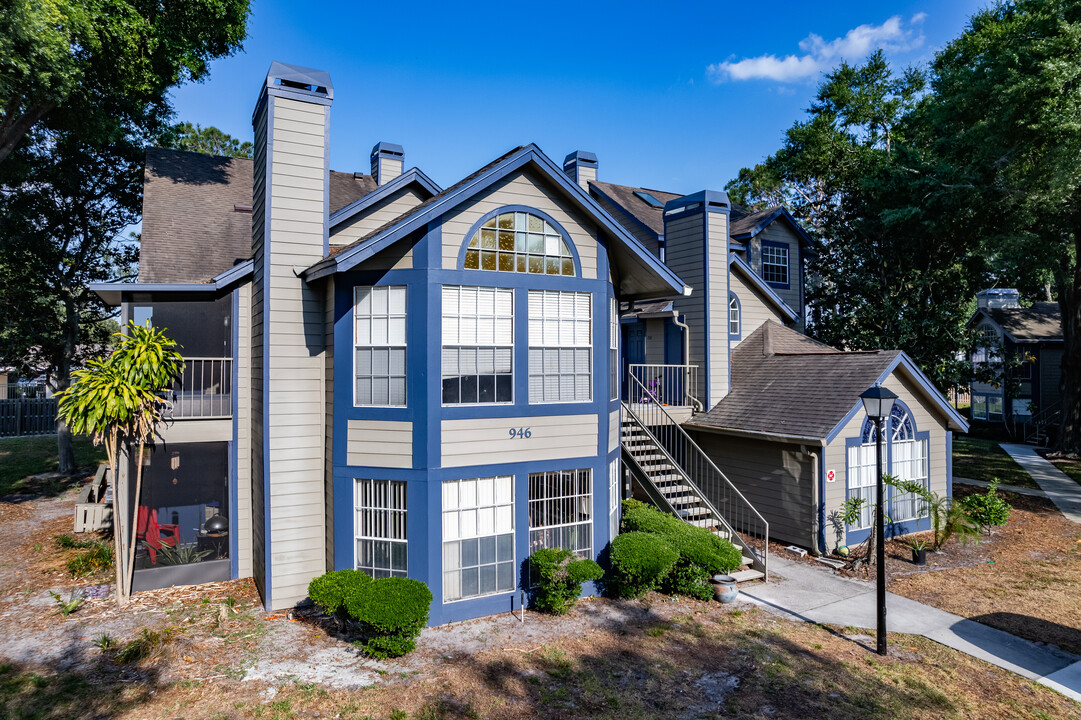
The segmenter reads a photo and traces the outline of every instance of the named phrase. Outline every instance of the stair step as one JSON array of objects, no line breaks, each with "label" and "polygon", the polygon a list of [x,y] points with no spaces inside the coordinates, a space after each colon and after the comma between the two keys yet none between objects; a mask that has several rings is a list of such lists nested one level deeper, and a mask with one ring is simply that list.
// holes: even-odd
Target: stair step
[{"label": "stair step", "polygon": [[723,539],[727,540],[731,537],[725,529],[717,528],[710,531],[715,535]]},{"label": "stair step", "polygon": [[710,517],[694,520],[684,520],[687,522],[698,527],[713,528],[717,526],[717,522]]},{"label": "stair step", "polygon": [[749,566],[753,564],[753,559],[743,555],[741,558],[741,566]]},{"label": "stair step", "polygon": [[728,573],[738,583],[740,583],[760,579],[765,577],[764,573],[758,570],[750,569]]}]

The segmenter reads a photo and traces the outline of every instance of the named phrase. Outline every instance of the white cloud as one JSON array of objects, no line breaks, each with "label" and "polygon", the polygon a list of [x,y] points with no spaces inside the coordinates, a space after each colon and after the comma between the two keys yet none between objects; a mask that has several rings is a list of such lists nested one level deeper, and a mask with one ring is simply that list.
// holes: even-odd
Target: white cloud
[{"label": "white cloud", "polygon": [[848,31],[845,35],[827,42],[821,36],[812,33],[798,44],[802,54],[790,54],[781,58],[774,54],[712,64],[707,67],[707,76],[714,82],[766,79],[781,82],[796,82],[812,78],[843,60],[860,60],[879,47],[891,53],[918,48],[925,39],[917,27],[924,21],[926,13],[917,13],[907,24],[897,15],[878,25],[861,25]]}]

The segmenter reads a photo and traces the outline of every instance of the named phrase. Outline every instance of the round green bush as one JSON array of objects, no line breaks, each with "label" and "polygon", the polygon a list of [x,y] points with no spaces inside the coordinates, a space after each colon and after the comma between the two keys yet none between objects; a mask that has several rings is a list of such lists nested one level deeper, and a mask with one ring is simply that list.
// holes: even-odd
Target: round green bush
[{"label": "round green bush", "polygon": [[976,493],[959,500],[962,508],[972,520],[981,526],[988,529],[993,526],[1007,525],[1009,519],[1011,507],[1007,501],[997,494],[997,479],[993,479],[984,493]]},{"label": "round green bush", "polygon": [[692,597],[702,600],[709,600],[713,598],[714,591],[710,581],[711,573],[700,566],[686,563],[682,560],[667,574],[662,583],[662,591],[669,594],[674,594]]},{"label": "round green bush", "polygon": [[662,537],[679,553],[682,564],[699,566],[709,574],[728,573],[740,567],[743,553],[731,542],[715,535],[707,529],[694,526],[643,503],[638,503],[633,507],[626,510],[623,519],[623,530],[652,533]]},{"label": "round green bush", "polygon": [[415,649],[415,641],[428,622],[430,607],[433,597],[427,586],[422,582],[407,578],[393,577],[375,580],[345,598],[345,608],[351,618],[356,621],[367,638],[364,647],[369,654],[377,658],[397,657]]},{"label": "round green bush", "polygon": [[597,563],[590,559],[580,558],[568,548],[543,548],[530,555],[530,567],[536,574],[536,585],[533,591],[535,609],[554,614],[565,614],[577,601],[581,594],[581,587],[584,582],[600,580],[604,572]]},{"label": "round green bush", "polygon": [[624,597],[637,597],[645,592],[658,586],[679,558],[679,554],[660,536],[644,532],[630,531],[619,535],[612,541],[610,555],[613,579],[612,586],[617,594]]},{"label": "round green bush", "polygon": [[372,578],[366,573],[352,569],[346,569],[330,572],[315,578],[309,584],[308,595],[316,606],[323,612],[329,615],[335,614],[344,607],[346,598],[372,582]]}]

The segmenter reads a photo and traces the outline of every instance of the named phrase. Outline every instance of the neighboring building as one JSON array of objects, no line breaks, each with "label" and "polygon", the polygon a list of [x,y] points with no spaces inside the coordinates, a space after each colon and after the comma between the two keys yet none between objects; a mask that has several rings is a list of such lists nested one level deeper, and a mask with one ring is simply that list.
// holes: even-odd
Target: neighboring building
[{"label": "neighboring building", "polygon": [[1059,304],[1054,302],[1038,302],[1026,307],[1020,306],[1018,290],[1012,289],[990,289],[977,294],[977,310],[967,325],[980,333],[983,342],[970,359],[974,365],[997,368],[1001,379],[994,383],[972,381],[971,386],[971,419],[1012,423],[1026,423],[1037,417],[1055,412],[1060,404],[1063,337]]},{"label": "neighboring building", "polygon": [[[807,236],[785,211],[744,214],[717,191],[680,195],[598,182],[596,156],[576,151],[559,168],[533,144],[514,149],[445,190],[406,164],[403,147],[381,142],[372,149],[370,174],[329,171],[327,119],[334,92],[325,72],[274,63],[256,104],[254,161],[158,149],[148,152],[139,281],[93,286],[128,319],[160,326],[180,343],[187,364],[164,441],[146,460],[136,526],[138,544],[135,589],[252,576],[269,610],[304,599],[310,579],[330,569],[359,568],[376,575],[407,575],[426,582],[434,594],[432,624],[510,610],[520,603],[525,559],[535,548],[558,545],[597,558],[618,530],[620,500],[633,484],[689,521],[737,541],[747,554],[743,577],[760,577],[765,567],[762,512],[787,540],[818,550],[828,550],[822,520],[844,494],[837,483],[802,496],[836,461],[841,484],[849,461],[867,472],[862,442],[847,456],[843,444],[859,435],[858,393],[877,380],[896,388],[906,401],[893,468],[948,488],[949,431],[965,428],[902,353],[838,353],[801,336]],[[804,407],[820,442],[819,461],[807,463],[811,440],[799,439],[794,462],[791,433],[733,423],[731,409],[781,386],[758,371],[768,365],[803,389],[786,400],[792,418]],[[683,422],[732,476],[725,487],[778,483],[781,507],[730,513],[732,501],[695,480],[702,456]],[[748,433],[763,435],[762,475],[723,465],[726,436],[749,448]],[[822,383],[787,363],[808,350],[829,354]],[[758,504],[776,501],[766,487],[745,492]],[[130,491],[136,472],[128,463],[119,486]],[[866,493],[862,478],[848,492]]]}]

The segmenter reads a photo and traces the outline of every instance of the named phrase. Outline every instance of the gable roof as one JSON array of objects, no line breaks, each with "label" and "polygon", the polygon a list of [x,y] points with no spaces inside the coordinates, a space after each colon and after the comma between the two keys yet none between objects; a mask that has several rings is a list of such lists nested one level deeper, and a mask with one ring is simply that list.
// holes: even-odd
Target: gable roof
[{"label": "gable roof", "polygon": [[[681,196],[680,194],[645,188],[619,185],[592,180],[589,184],[591,191],[595,191],[604,199],[621,209],[646,230],[654,233],[660,237],[664,236],[664,225],[663,216],[664,204]],[[636,192],[651,194],[661,203],[661,207],[654,207],[638,196]]]},{"label": "gable roof", "polygon": [[[253,162],[250,158],[230,158],[194,152],[152,147],[147,150],[144,188],[139,280],[148,283],[202,282],[230,268],[238,261],[251,257]],[[377,186],[372,176],[330,171],[329,210],[334,212],[371,193]]]},{"label": "gable roof", "polygon": [[790,321],[795,322],[799,317],[798,313],[793,309],[760,277],[756,274],[744,260],[734,253],[729,253],[729,265],[739,271],[741,275],[747,279],[754,288],[759,292],[783,315],[787,317]]},{"label": "gable roof", "polygon": [[920,386],[923,393],[957,429],[967,430],[967,422],[941,395],[902,351],[840,351],[787,328],[769,319],[732,351],[731,392],[707,412],[697,415],[685,424],[691,427],[739,432],[823,444],[833,438],[862,405],[858,395],[874,384],[882,382],[900,366]]},{"label": "gable roof", "polygon": [[1056,302],[1036,302],[1031,307],[1001,308],[980,308],[970,321],[970,325],[981,315],[986,316],[1001,327],[1008,337],[1015,342],[1060,341],[1063,337],[1060,305]]},{"label": "gable roof", "polygon": [[354,242],[332,250],[330,254],[304,271],[303,277],[310,280],[351,269],[414,232],[511,174],[528,166],[537,171],[598,224],[598,229],[608,234],[624,252],[611,252],[615,273],[620,279],[620,291],[626,300],[649,299],[689,294],[690,290],[676,274],[650,253],[576,183],[572,181],[533,143],[512,150],[476,171],[457,183]]},{"label": "gable roof", "polygon": [[741,206],[733,204],[730,216],[729,234],[732,240],[748,240],[754,237],[775,221],[782,218],[798,235],[803,245],[812,246],[810,237],[790,213],[782,205],[756,212],[751,212]]},{"label": "gable roof", "polygon": [[413,184],[419,185],[429,197],[441,192],[441,188],[425,174],[417,168],[411,168],[392,180],[385,183],[373,191],[336,211],[332,211],[329,217],[329,225],[331,229],[346,222],[370,207],[389,197],[399,190]]}]

